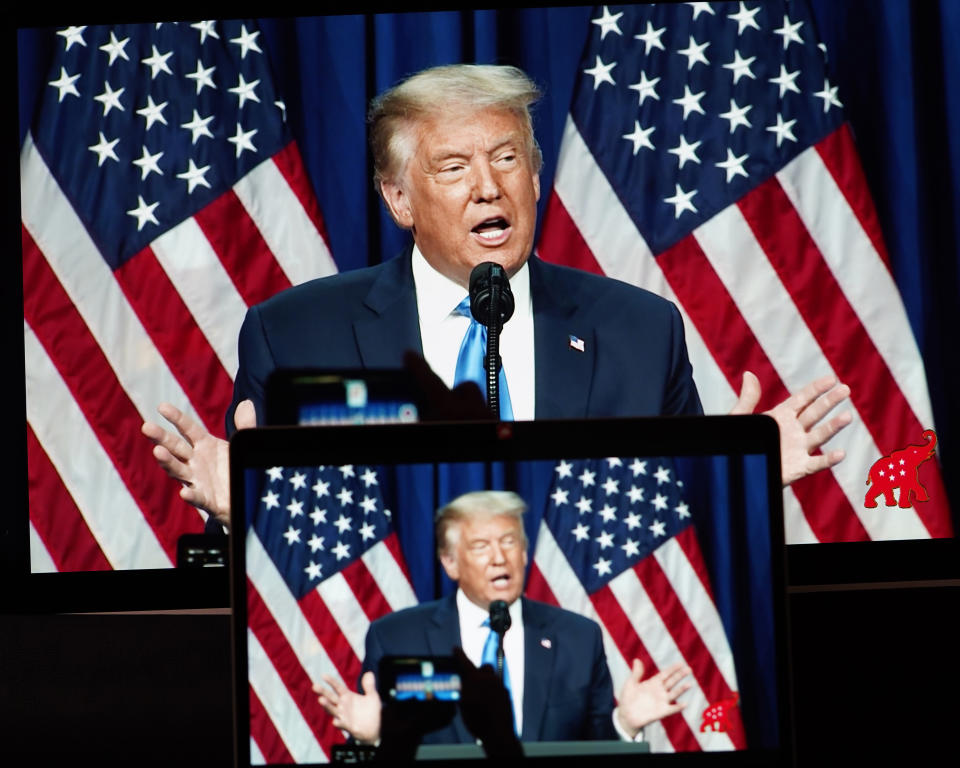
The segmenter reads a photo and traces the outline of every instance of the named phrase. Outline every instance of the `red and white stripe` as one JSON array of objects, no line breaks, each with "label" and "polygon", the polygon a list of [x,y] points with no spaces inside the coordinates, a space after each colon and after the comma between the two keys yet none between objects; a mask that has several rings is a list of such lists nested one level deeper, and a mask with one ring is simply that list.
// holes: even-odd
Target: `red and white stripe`
[{"label": "red and white stripe", "polygon": [[561,606],[591,618],[602,627],[606,656],[617,695],[629,674],[634,657],[643,661],[645,678],[679,661],[691,666],[693,687],[684,696],[685,710],[645,727],[644,736],[654,751],[728,750],[746,747],[738,734],[699,732],[701,713],[713,703],[730,698],[738,689],[732,654],[703,574],[702,560],[692,527],[661,545],[653,554],[614,578],[609,584],[591,595],[586,592],[546,524],[542,523],[526,592],[530,597]]},{"label": "red and white stripe", "polygon": [[395,534],[376,545],[338,574],[326,579],[298,602],[291,593],[254,531],[247,535],[248,652],[252,756],[259,754],[263,762],[289,762],[289,755],[297,762],[328,762],[332,746],[344,740],[318,702],[311,686],[326,675],[353,688],[359,676],[368,624],[386,613],[415,604],[417,599],[402,565],[398,562]]},{"label": "red and white stripe", "polygon": [[175,562],[176,540],[182,533],[202,531],[203,516],[180,500],[175,485],[158,469],[139,427],[144,420],[157,421],[156,406],[165,400],[190,413],[215,435],[224,436],[223,416],[229,403],[237,365],[236,338],[247,307],[292,284],[337,271],[324,240],[322,221],[294,143],[264,162],[204,210],[166,232],[114,272],[110,269],[28,134],[21,151],[21,184],[29,494],[34,570],[170,567]]},{"label": "red and white stripe", "polygon": [[934,426],[923,364],[889,269],[880,232],[848,127],[844,126],[801,154],[779,172],[655,258],[628,215],[572,120],[568,118],[538,254],[543,258],[614,277],[658,293],[678,305],[685,322],[688,350],[706,413],[727,413],[735,402],[744,370],[758,375],[764,393],[758,409],[767,410],[815,378],[830,373],[851,386],[852,424],[826,444],[825,449],[844,448],[847,458],[837,466],[793,484],[784,494],[786,535],[789,543],[952,536],[949,512],[938,465],[931,461],[921,467],[921,479],[932,499],[907,510],[863,507],[867,471],[875,459],[907,444],[921,442],[922,430]]}]

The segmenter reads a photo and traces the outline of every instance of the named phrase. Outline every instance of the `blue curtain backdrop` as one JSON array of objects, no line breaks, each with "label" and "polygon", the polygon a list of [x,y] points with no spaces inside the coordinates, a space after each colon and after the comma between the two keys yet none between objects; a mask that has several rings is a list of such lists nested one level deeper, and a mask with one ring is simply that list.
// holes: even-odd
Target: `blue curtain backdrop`
[{"label": "blue curtain backdrop", "polygon": [[[893,268],[926,367],[947,488],[951,497],[955,527],[960,527],[960,407],[953,397],[960,374],[955,337],[960,324],[960,247],[960,4],[952,0],[810,0],[821,40],[828,46],[830,79],[836,85],[853,128],[887,242]],[[462,61],[515,64],[529,73],[546,93],[535,117],[535,128],[544,153],[543,190],[551,188],[562,129],[592,11],[590,6],[501,10],[261,19],[262,42],[273,63],[279,91],[284,94],[292,130],[298,141],[323,211],[334,256],[341,269],[357,268],[392,257],[404,246],[405,236],[387,219],[373,191],[364,126],[365,108],[371,96],[408,74],[432,65]],[[30,28],[18,30],[20,138],[25,135],[50,57],[49,40]]]}]

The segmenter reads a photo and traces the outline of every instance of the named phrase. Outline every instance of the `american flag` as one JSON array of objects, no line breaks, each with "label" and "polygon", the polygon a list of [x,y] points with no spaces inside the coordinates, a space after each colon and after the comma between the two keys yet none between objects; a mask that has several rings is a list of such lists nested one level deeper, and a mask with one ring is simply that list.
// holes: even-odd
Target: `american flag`
[{"label": "american flag", "polygon": [[931,499],[908,510],[864,507],[865,474],[876,458],[919,439],[934,424],[922,361],[893,278],[877,219],[838,92],[828,79],[825,48],[818,44],[814,20],[804,2],[703,2],[596,8],[581,63],[537,253],[546,260],[569,264],[642,286],[677,303],[683,316],[694,373],[706,412],[725,413],[734,404],[744,370],[756,372],[764,392],[759,409],[768,409],[813,379],[831,373],[850,386],[854,422],[826,447],[843,447],[847,458],[833,469],[793,484],[785,493],[785,526],[789,543],[951,536],[953,532],[939,467],[933,461],[924,465]]},{"label": "american flag", "polygon": [[249,479],[256,506],[248,521],[245,551],[246,557],[251,758],[254,763],[324,762],[330,759],[332,745],[344,740],[318,702],[310,686],[328,674],[353,689],[359,677],[366,633],[372,620],[416,602],[381,486],[382,470],[369,466],[272,467]]},{"label": "american flag", "polygon": [[33,570],[78,570],[172,566],[179,534],[203,530],[202,516],[179,499],[176,486],[159,471],[139,428],[144,419],[157,420],[156,405],[166,400],[191,412],[211,433],[222,436],[237,363],[236,338],[247,307],[292,284],[337,271],[324,240],[323,224],[298,152],[284,124],[285,106],[274,86],[255,22],[238,20],[172,24],[69,27],[55,31],[57,49],[32,127],[20,152],[31,558]]},{"label": "american flag", "polygon": [[746,748],[743,726],[718,733],[700,732],[701,714],[716,702],[733,699],[738,687],[733,657],[717,608],[693,524],[693,514],[672,461],[667,458],[614,458],[559,462],[537,538],[526,592],[530,597],[555,604],[590,617],[601,625],[615,692],[620,690],[635,657],[643,661],[646,677],[680,660],[692,667],[693,688],[682,697],[688,703],[683,711],[645,727],[644,737],[655,751],[723,750]]}]

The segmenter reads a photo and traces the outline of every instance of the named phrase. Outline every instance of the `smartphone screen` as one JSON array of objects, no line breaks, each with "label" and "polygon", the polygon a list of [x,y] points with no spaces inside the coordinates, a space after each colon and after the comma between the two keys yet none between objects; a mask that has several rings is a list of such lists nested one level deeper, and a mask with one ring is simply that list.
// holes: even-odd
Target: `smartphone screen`
[{"label": "smartphone screen", "polygon": [[406,423],[416,422],[419,416],[416,404],[408,399],[393,397],[379,393],[371,393],[364,379],[343,379],[336,388],[339,399],[327,402],[304,402],[298,407],[297,424],[315,426],[315,425]]},{"label": "smartphone screen", "polygon": [[268,425],[304,425],[308,426],[366,424],[410,423],[421,419],[419,395],[403,371],[335,371],[331,372],[279,370],[273,373],[267,383],[266,404],[266,419]]},{"label": "smartphone screen", "polygon": [[386,657],[381,662],[381,675],[388,697],[397,701],[456,701],[460,700],[461,682],[459,675],[453,668],[453,659],[448,657],[416,658]]}]

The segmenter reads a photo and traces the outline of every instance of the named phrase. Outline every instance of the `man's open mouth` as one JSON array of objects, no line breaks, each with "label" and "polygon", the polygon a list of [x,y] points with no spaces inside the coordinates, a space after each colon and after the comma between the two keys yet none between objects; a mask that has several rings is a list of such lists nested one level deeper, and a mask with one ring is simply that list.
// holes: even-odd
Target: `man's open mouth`
[{"label": "man's open mouth", "polygon": [[503,239],[510,227],[509,221],[502,217],[492,217],[481,222],[471,230],[471,231],[483,241],[490,242],[496,242]]}]

